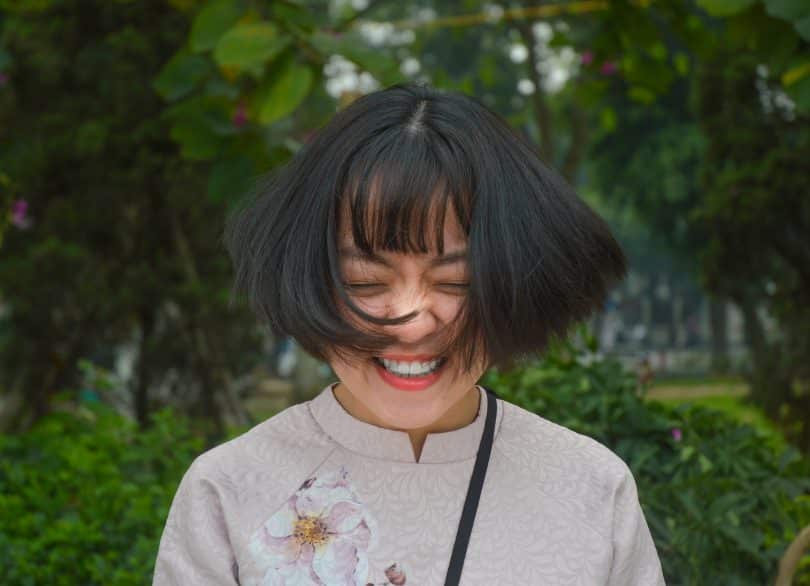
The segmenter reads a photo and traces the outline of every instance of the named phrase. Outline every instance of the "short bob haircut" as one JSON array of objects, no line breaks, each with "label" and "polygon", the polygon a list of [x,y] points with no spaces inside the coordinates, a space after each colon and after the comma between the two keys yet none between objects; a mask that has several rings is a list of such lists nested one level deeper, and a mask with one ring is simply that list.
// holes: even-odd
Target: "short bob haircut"
[{"label": "short bob haircut", "polygon": [[[457,356],[466,371],[482,360],[488,366],[512,365],[514,360],[542,352],[553,338],[567,336],[571,327],[602,307],[610,288],[626,275],[626,259],[605,222],[584,203],[560,175],[543,163],[531,145],[497,115],[471,96],[438,91],[423,84],[406,83],[362,96],[332,118],[287,164],[260,180],[247,200],[228,220],[224,239],[235,268],[234,293],[246,295],[251,307],[276,335],[293,337],[308,353],[326,362],[336,356],[347,361],[369,358],[396,343],[396,336],[382,334],[379,326],[403,324],[417,314],[386,318],[367,314],[354,304],[341,277],[338,239],[342,215],[350,210],[352,237],[357,248],[368,255],[381,251],[415,254],[444,253],[443,232],[445,213],[454,213],[467,238],[467,264],[470,281],[459,315],[443,335],[440,356]],[[347,319],[344,309],[348,308],[361,319]]]}]

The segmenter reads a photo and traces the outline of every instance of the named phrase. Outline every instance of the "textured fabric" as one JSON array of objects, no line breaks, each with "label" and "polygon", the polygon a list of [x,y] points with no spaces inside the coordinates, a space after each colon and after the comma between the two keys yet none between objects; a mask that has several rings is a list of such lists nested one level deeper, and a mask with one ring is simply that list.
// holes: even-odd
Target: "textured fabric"
[{"label": "textured fabric", "polygon": [[[311,401],[288,408],[239,437],[200,455],[187,471],[176,493],[161,541],[153,582],[156,586],[181,585],[373,585],[442,586],[487,413],[486,393],[481,387],[478,417],[465,428],[428,435],[417,463],[407,433],[381,428],[353,418],[337,401],[330,385]],[[523,585],[616,586],[659,586],[664,584],[660,562],[639,502],[634,478],[625,463],[602,444],[499,399],[494,444],[461,579],[461,586]]]}]

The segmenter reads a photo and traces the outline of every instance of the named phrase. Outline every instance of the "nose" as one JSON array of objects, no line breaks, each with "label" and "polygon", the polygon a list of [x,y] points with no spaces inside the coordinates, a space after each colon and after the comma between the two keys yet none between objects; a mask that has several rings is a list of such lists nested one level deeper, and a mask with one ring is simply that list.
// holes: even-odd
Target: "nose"
[{"label": "nose", "polygon": [[388,333],[394,335],[404,344],[415,344],[430,336],[440,327],[440,323],[435,313],[430,295],[416,290],[412,290],[397,296],[391,305],[389,317],[398,317],[417,312],[409,321],[399,325],[388,326]]}]

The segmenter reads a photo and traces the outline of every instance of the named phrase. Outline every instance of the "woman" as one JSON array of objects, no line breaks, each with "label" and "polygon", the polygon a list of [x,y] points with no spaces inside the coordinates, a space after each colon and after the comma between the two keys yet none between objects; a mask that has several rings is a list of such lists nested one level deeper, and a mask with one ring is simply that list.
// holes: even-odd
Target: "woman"
[{"label": "woman", "polygon": [[226,237],[236,272],[236,286],[278,336],[291,336],[311,354],[330,363],[339,380],[310,401],[286,409],[241,436],[200,456],[184,476],[169,514],[156,565],[155,584],[357,585],[464,586],[571,584],[626,586],[663,584],[661,568],[628,466],[603,445],[502,400],[476,383],[488,367],[537,353],[603,304],[609,288],[626,273],[625,257],[607,227],[502,119],[471,98],[406,83],[362,97],[334,117],[230,222]]}]

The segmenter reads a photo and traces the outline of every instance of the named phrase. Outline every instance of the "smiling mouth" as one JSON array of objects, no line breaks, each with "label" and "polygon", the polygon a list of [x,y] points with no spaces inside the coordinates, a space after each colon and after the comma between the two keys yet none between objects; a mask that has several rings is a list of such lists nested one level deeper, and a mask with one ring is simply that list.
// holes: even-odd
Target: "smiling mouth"
[{"label": "smiling mouth", "polygon": [[432,375],[444,367],[447,362],[447,357],[442,357],[429,361],[412,362],[396,361],[381,358],[376,356],[371,358],[373,362],[384,369],[392,375],[402,378],[420,378]]}]

